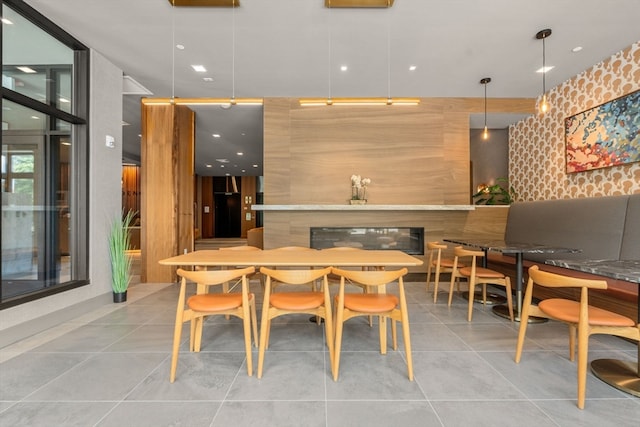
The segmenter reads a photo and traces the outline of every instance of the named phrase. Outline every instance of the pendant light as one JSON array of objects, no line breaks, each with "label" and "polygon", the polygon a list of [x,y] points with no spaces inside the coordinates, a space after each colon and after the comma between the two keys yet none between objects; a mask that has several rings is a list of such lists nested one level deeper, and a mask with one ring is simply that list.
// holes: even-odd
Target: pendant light
[{"label": "pendant light", "polygon": [[543,92],[541,101],[539,106],[539,110],[542,115],[548,111],[549,107],[546,96],[546,71],[547,73],[546,64],[546,49],[545,42],[546,38],[550,37],[552,33],[552,29],[545,29],[536,33],[536,39],[542,40],[542,68],[541,70],[543,78]]},{"label": "pendant light", "polygon": [[482,135],[482,139],[486,140],[489,138],[489,134],[487,124],[487,84],[491,82],[491,78],[490,77],[486,77],[482,79],[481,78],[480,83],[485,86],[484,87],[484,129]]}]

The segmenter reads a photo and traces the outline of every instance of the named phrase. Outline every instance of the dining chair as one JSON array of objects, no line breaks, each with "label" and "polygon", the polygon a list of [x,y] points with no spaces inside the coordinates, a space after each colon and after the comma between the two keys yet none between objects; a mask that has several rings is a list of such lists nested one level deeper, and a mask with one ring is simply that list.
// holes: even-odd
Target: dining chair
[{"label": "dining chair", "polygon": [[[265,351],[269,346],[271,320],[284,315],[297,314],[309,314],[324,319],[325,327],[326,343],[329,349],[329,356],[333,372],[334,347],[332,314],[329,287],[327,277],[331,271],[331,267],[315,269],[278,270],[261,266],[260,271],[266,279],[265,284],[260,333],[260,339],[257,377],[261,379],[263,371]],[[306,285],[318,281],[322,281],[322,289],[318,291],[300,291],[298,285]],[[278,283],[279,291],[275,292],[273,288],[274,281]],[[282,291],[283,288],[290,288],[286,291]]]},{"label": "dining chair", "polygon": [[[484,257],[484,251],[467,250],[459,246],[454,248],[454,260],[449,292],[448,306],[451,306],[453,293],[454,282],[462,277],[467,280],[469,286],[468,317],[469,323],[472,319],[473,305],[475,298],[475,285],[482,285],[482,290],[483,304],[486,304],[486,285],[489,284],[501,286],[505,288],[506,297],[510,320],[514,321],[512,294],[512,289],[509,276],[505,275],[498,271],[478,266],[478,259]],[[467,266],[459,268],[461,258],[471,258],[471,267]]]},{"label": "dining chair", "polygon": [[[597,334],[606,334],[619,336],[640,342],[640,325],[630,318],[616,313],[589,305],[588,300],[589,289],[596,289],[603,290],[607,289],[607,282],[603,280],[581,279],[543,271],[539,270],[539,266],[533,266],[528,269],[529,277],[522,306],[521,319],[516,349],[515,362],[520,363],[529,317],[533,316],[546,318],[562,322],[569,326],[569,357],[572,362],[575,358],[576,330],[577,332],[578,360],[577,378],[578,392],[577,406],[582,410],[585,404],[588,356],[588,343],[590,335]],[[551,288],[580,288],[580,300],[576,301],[562,298],[553,298],[540,301],[537,306],[531,303],[535,285]]]},{"label": "dining chair", "polygon": [[[318,250],[303,246],[284,246],[276,248],[270,250],[276,252],[314,252]],[[314,280],[310,285],[312,291],[316,291],[316,283]],[[278,284],[274,281],[272,281],[272,291]],[[274,269],[279,269],[276,267],[270,267]],[[289,268],[288,266],[284,268]],[[310,268],[313,269],[313,267]]]},{"label": "dining chair", "polygon": [[[359,247],[351,246],[338,246],[334,247],[322,249],[324,251],[344,252],[346,253],[356,251],[362,251],[363,249]],[[340,277],[333,273],[328,274],[329,285],[339,284],[340,280]],[[350,283],[348,284],[361,288],[363,293],[369,293],[369,287],[358,283]],[[382,269],[382,267],[367,267],[363,266],[359,268],[362,271],[366,271],[372,269]],[[373,326],[373,316],[368,317],[369,326]]]},{"label": "dining chair", "polygon": [[[409,271],[405,268],[398,270],[356,271],[333,268],[331,272],[340,277],[340,285],[335,307],[335,343],[333,369],[334,380],[338,381],[341,348],[344,322],[352,318],[360,316],[377,316],[379,320],[379,341],[381,354],[386,354],[387,348],[387,333],[386,320],[391,319],[391,328],[393,349],[397,351],[397,338],[396,321],[401,322],[402,326],[409,380],[413,381],[413,371],[408,313],[403,281],[403,277]],[[375,289],[376,293],[345,293],[346,282],[357,283]],[[398,294],[387,293],[386,285],[397,281]]]},{"label": "dining chair", "polygon": [[[427,248],[429,255],[427,266],[427,275],[426,290],[428,293],[431,281],[431,275],[433,271],[435,280],[434,285],[434,289],[433,302],[436,303],[438,294],[439,280],[441,273],[453,273],[453,263],[455,261],[451,258],[446,258],[442,257],[442,251],[447,249],[447,245],[441,243],[436,241],[431,242],[427,242]],[[465,264],[459,263],[457,267],[458,269],[464,267]],[[459,292],[459,282],[457,282],[458,290]]]},{"label": "dining chair", "polygon": [[[178,268],[177,273],[181,278],[181,283],[177,306],[172,353],[170,377],[170,382],[174,382],[176,374],[183,322],[190,322],[190,351],[200,352],[204,318],[216,315],[235,316],[243,320],[244,336],[248,375],[251,376],[253,371],[251,348],[251,331],[253,331],[254,344],[258,344],[257,318],[256,313],[255,297],[248,289],[248,281],[247,277],[256,270],[253,266],[240,269],[226,270],[209,270],[189,271]],[[216,293],[211,293],[209,288],[222,285],[231,281],[235,281],[234,288],[240,283],[240,292],[223,291]],[[186,298],[186,286],[188,281],[197,284],[196,294]]]},{"label": "dining chair", "polygon": [[[236,246],[220,247],[219,250],[224,251],[262,251],[262,249],[254,246],[244,245],[240,245]],[[262,287],[264,287],[264,283],[263,278],[258,271],[256,271],[247,278],[250,280],[254,278],[258,278]],[[227,291],[229,286],[223,286],[223,290]]]}]

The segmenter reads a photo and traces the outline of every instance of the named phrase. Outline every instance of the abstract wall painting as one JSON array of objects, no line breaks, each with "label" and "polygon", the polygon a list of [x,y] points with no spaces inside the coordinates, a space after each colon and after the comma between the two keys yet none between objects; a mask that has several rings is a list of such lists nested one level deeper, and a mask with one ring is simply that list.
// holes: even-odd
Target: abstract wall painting
[{"label": "abstract wall painting", "polygon": [[579,172],[621,165],[640,161],[640,90],[626,95],[572,116],[565,119],[566,167],[567,173]]}]

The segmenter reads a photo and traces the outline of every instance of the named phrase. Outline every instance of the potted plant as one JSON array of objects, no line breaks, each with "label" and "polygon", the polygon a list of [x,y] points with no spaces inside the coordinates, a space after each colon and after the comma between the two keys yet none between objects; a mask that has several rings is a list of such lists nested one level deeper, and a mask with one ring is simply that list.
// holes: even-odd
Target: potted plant
[{"label": "potted plant", "polygon": [[113,222],[109,234],[109,252],[111,264],[112,278],[113,302],[126,302],[127,290],[130,280],[130,273],[132,258],[126,253],[130,248],[130,238],[128,229],[133,223],[135,212],[129,211],[125,216],[119,215]]},{"label": "potted plant", "polygon": [[[476,193],[472,195],[476,205],[509,205],[514,202],[515,192],[513,187],[509,186],[507,178],[497,178],[495,184],[488,186],[489,185],[484,186]],[[502,182],[504,186],[500,184]],[[508,189],[504,188],[508,186]]]}]

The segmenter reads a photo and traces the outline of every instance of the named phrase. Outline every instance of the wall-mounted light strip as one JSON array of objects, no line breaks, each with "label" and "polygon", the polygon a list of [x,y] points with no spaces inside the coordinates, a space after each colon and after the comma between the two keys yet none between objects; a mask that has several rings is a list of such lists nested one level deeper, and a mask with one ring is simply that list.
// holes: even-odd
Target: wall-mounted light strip
[{"label": "wall-mounted light strip", "polygon": [[142,98],[142,103],[146,105],[168,105],[172,104],[179,105],[218,105],[222,106],[239,105],[263,105],[263,98]]},{"label": "wall-mounted light strip", "polygon": [[316,106],[339,105],[345,106],[388,105],[417,105],[421,102],[419,98],[303,98],[299,101],[301,106]]}]

